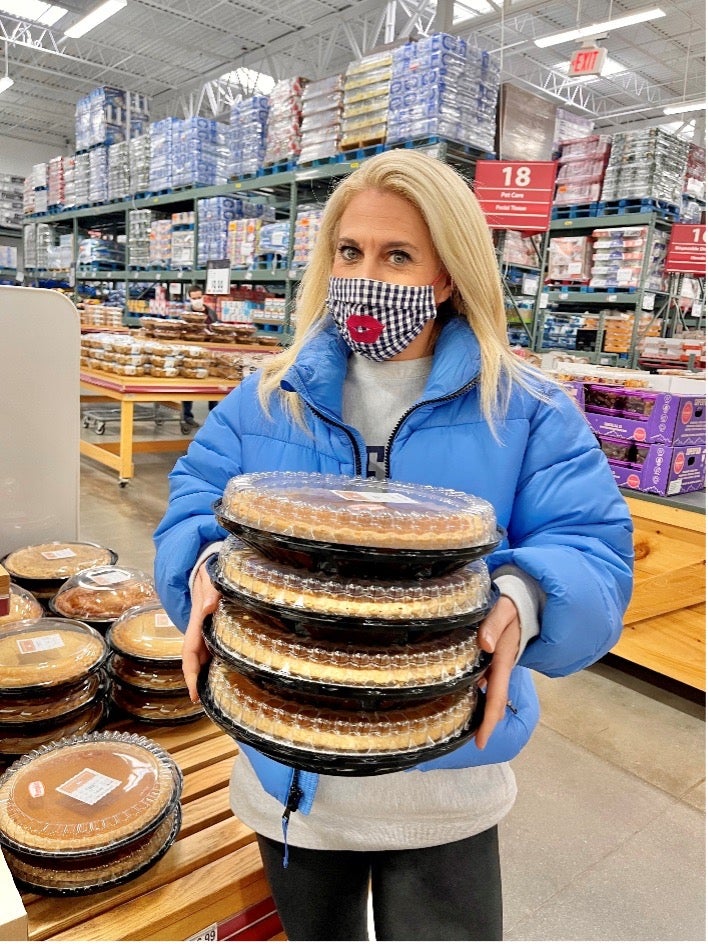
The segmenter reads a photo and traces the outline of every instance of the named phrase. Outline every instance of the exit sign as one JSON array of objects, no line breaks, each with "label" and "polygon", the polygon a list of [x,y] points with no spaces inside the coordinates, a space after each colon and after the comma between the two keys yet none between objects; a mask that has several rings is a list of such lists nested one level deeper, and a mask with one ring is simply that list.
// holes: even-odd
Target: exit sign
[{"label": "exit sign", "polygon": [[603,47],[591,46],[584,46],[574,52],[570,61],[568,72],[569,77],[600,75],[605,64],[607,56],[607,49]]}]

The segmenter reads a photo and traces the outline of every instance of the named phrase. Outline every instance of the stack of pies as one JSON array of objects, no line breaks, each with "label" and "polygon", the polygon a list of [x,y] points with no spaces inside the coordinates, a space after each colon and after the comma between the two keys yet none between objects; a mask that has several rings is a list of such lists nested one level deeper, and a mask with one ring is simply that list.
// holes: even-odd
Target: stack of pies
[{"label": "stack of pies", "polygon": [[25,620],[35,620],[41,618],[44,612],[43,606],[32,593],[12,581],[9,586],[8,609],[8,614],[0,617],[0,626],[10,623]]},{"label": "stack of pies", "polygon": [[139,720],[157,723],[178,723],[191,721],[203,714],[202,705],[193,705],[189,698],[181,667],[181,654],[183,637],[158,602],[128,609],[109,629],[106,638],[111,653],[108,662],[108,670],[112,680],[111,693],[113,703],[122,711]]},{"label": "stack of pies", "polygon": [[104,718],[107,681],[102,668],[109,652],[100,633],[80,621],[48,617],[3,624],[0,628],[0,755],[18,756],[59,738],[94,731]]},{"label": "stack of pies", "polygon": [[209,571],[223,598],[203,632],[214,661],[200,679],[200,693],[207,713],[226,730],[275,759],[321,773],[372,774],[402,769],[452,750],[474,734],[484,703],[476,684],[487,665],[477,643],[476,629],[497,598],[482,557],[500,542],[492,506],[470,495],[422,486],[300,473],[268,473],[232,478],[215,512],[231,534]]},{"label": "stack of pies", "polygon": [[117,560],[117,555],[114,551],[93,543],[53,541],[24,547],[14,551],[6,556],[3,563],[14,582],[29,590],[40,600],[47,600],[57,592],[65,581],[80,571],[93,566],[114,564]]},{"label": "stack of pies", "polygon": [[0,842],[9,868],[22,887],[45,894],[72,895],[95,892],[126,882],[146,870],[167,852],[180,830],[182,775],[172,758],[151,740],[134,735],[105,732],[64,739],[31,752],[14,762],[0,779]]},{"label": "stack of pies", "polygon": [[113,622],[130,608],[157,600],[157,595],[153,582],[149,576],[140,570],[110,565],[86,568],[65,581],[49,602],[52,611],[60,616],[84,621],[105,633]]}]

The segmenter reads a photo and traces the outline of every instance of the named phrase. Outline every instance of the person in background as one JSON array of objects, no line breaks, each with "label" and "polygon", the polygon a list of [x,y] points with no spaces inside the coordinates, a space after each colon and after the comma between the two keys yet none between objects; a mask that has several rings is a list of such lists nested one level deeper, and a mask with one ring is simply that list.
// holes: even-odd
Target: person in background
[{"label": "person in background", "polygon": [[[598,443],[578,408],[563,389],[515,356],[508,345],[502,287],[488,226],[469,185],[449,166],[417,151],[404,149],[376,154],[341,181],[327,202],[317,240],[298,290],[293,344],[221,401],[171,473],[169,506],[156,532],[156,581],[162,603],[184,633],[183,670],[192,699],[197,700],[196,676],[210,658],[202,634],[202,621],[219,603],[204,564],[225,536],[211,509],[232,476],[257,471],[312,471],[384,478],[460,490],[491,501],[506,538],[486,560],[501,595],[477,631],[482,650],[494,654],[486,676],[486,708],[476,736],[448,754],[404,771],[365,778],[305,774],[242,743],[231,774],[231,807],[238,818],[256,832],[265,870],[285,932],[290,940],[366,940],[369,893],[377,940],[502,940],[503,918],[498,826],[515,802],[516,784],[510,763],[529,740],[540,714],[531,671],[562,677],[595,662],[616,644],[632,589],[632,520]],[[284,823],[290,863],[284,868]]]},{"label": "person in background", "polygon": [[[202,290],[200,286],[194,284],[189,286],[187,293],[190,305],[191,311],[206,314],[206,325],[214,323],[217,320],[216,311],[205,303]],[[200,425],[195,419],[193,411],[193,401],[183,401],[182,408],[182,423],[186,428],[196,429]],[[218,401],[209,401],[208,406],[209,412],[215,407]]]}]

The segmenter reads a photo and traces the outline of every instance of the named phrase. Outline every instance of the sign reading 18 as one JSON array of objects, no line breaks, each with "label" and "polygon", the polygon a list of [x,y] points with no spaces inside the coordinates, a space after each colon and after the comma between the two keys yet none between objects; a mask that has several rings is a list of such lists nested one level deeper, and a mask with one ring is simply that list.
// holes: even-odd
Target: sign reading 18
[{"label": "sign reading 18", "polygon": [[502,166],[501,171],[504,178],[504,185],[508,187],[512,186],[517,187],[525,187],[529,186],[531,178],[531,168],[525,165],[517,166]]},{"label": "sign reading 18", "polygon": [[693,240],[695,243],[702,242],[706,242],[706,230],[705,225],[701,227],[692,228]]}]

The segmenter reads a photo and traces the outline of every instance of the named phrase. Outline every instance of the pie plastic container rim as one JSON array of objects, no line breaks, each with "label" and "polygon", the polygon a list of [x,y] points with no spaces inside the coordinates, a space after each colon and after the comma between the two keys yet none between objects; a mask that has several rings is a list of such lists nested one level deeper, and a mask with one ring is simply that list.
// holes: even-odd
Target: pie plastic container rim
[{"label": "pie plastic container rim", "polygon": [[[21,853],[50,855],[54,858],[70,860],[96,855],[101,855],[111,850],[118,849],[133,842],[153,830],[180,797],[183,781],[181,770],[167,752],[154,742],[143,736],[126,732],[103,731],[53,741],[27,753],[15,760],[0,778],[0,806],[8,801],[3,798],[3,789],[13,778],[18,777],[32,765],[36,764],[41,772],[41,760],[59,752],[99,743],[114,743],[117,749],[122,745],[132,745],[152,756],[155,768],[166,768],[169,775],[166,779],[170,784],[169,793],[157,807],[155,813],[138,828],[108,842],[102,841],[96,836],[96,846],[87,843],[80,848],[67,848],[71,838],[65,838],[65,845],[60,849],[32,845],[7,835],[0,818],[0,845]],[[129,829],[136,813],[131,807],[113,816],[121,820],[114,828]],[[68,768],[65,777],[69,779],[74,776]],[[46,818],[42,821],[48,826]]]},{"label": "pie plastic container rim", "polygon": [[273,560],[312,571],[332,574],[388,577],[405,579],[445,576],[461,566],[483,557],[495,550],[505,538],[506,532],[501,526],[496,526],[496,540],[466,548],[440,549],[396,549],[340,544],[334,542],[318,541],[250,527],[232,519],[223,511],[223,502],[219,500],[212,504],[216,519],[221,527]]},{"label": "pie plastic container rim", "polygon": [[382,700],[404,702],[421,700],[465,688],[478,681],[486,671],[491,661],[491,656],[481,650],[473,669],[446,680],[422,684],[388,686],[360,685],[318,681],[284,673],[235,654],[222,645],[213,627],[213,621],[210,614],[204,621],[202,629],[205,642],[211,654],[246,675],[290,694],[309,696],[325,695],[348,700],[358,700],[363,707],[376,707]]},{"label": "pie plastic container rim", "polygon": [[[108,713],[106,700],[98,700],[94,698],[90,703],[38,731],[29,731],[29,724],[23,728],[21,733],[7,728],[0,738],[0,756],[16,759],[59,740],[92,734],[105,721]],[[0,837],[0,845],[4,841]],[[14,749],[12,749],[14,738]]]},{"label": "pie plastic container rim", "polygon": [[[182,694],[186,689],[182,673],[181,664],[173,666],[157,665],[153,662],[140,663],[114,651],[109,657],[107,663],[107,670],[110,676],[116,681],[143,693],[154,694],[160,692],[167,696],[171,694]],[[180,684],[166,686],[164,677],[160,674],[163,669],[171,674],[179,675]],[[120,660],[126,663],[125,670],[133,673],[132,678],[121,673]],[[140,684],[133,679],[142,678],[144,684]]]},{"label": "pie plastic container rim", "polygon": [[[53,541],[51,542],[42,542],[37,545],[28,545],[11,552],[0,561],[14,580],[28,589],[46,593],[58,590],[62,583],[78,572],[92,566],[108,566],[116,564],[119,555],[113,550],[98,543],[79,541]],[[105,552],[108,559],[97,564],[93,563],[83,564],[79,569],[54,576],[40,577],[31,577],[14,570],[6,565],[14,554],[35,548],[55,545],[58,550],[73,545],[77,547],[93,548]]]},{"label": "pie plastic container rim", "polygon": [[[156,593],[153,581],[148,574],[139,569],[110,565],[101,565],[80,571],[65,581],[49,601],[49,607],[54,614],[67,618],[78,619],[104,631],[131,607],[156,601]],[[83,590],[87,593],[102,594],[106,600],[116,604],[103,615],[89,612],[84,608],[78,607],[76,612],[68,612],[66,606],[62,607],[62,598],[75,589]],[[133,601],[128,605],[121,605],[122,595],[127,590],[133,590],[143,595],[138,602]]]},{"label": "pie plastic container rim", "polygon": [[[149,857],[124,873],[104,881],[93,881],[82,884],[76,882],[70,886],[60,887],[29,880],[16,875],[16,880],[22,889],[44,895],[56,897],[70,897],[101,892],[120,886],[138,877],[150,869],[164,856],[174,843],[180,831],[182,820],[182,811],[178,799],[173,806],[165,815],[165,820],[172,816],[172,823],[167,837],[162,845]],[[77,880],[80,875],[80,869],[76,868],[72,873]],[[154,829],[160,829],[161,822]],[[143,837],[147,842],[149,837]]]},{"label": "pie plastic container rim", "polygon": [[[111,692],[111,697],[114,705],[119,709],[139,721],[152,724],[156,723],[172,725],[192,722],[198,719],[203,714],[201,704],[191,704],[187,691],[167,694],[160,696],[154,691],[144,691],[122,682],[114,682]],[[170,713],[171,704],[179,701],[188,703],[184,706],[190,710],[185,714],[178,714]],[[141,697],[144,701],[149,699],[148,704],[139,704]],[[135,698],[135,702],[131,706],[130,698]]]},{"label": "pie plastic container rim", "polygon": [[[95,670],[70,690],[65,689],[52,695],[53,699],[58,706],[62,700],[66,703],[73,695],[86,698],[50,717],[43,716],[41,721],[19,716],[17,712],[22,710],[20,706],[28,705],[31,699],[24,699],[12,694],[0,706],[0,732],[10,732],[22,728],[22,733],[33,734],[55,727],[87,708],[95,701],[101,701],[106,695],[110,684],[107,674],[99,670]],[[14,713],[12,712],[12,701],[18,702]],[[2,746],[2,734],[0,733],[0,751]],[[43,698],[41,704],[47,700]]]},{"label": "pie plastic container rim", "polygon": [[131,639],[130,627],[132,623],[144,616],[154,613],[156,619],[158,614],[163,614],[169,620],[160,602],[154,601],[141,604],[129,608],[112,622],[106,634],[106,640],[111,649],[125,658],[146,663],[159,664],[161,668],[170,665],[181,666],[181,650],[183,635],[170,620],[168,626],[154,628],[174,629],[174,634],[170,634],[169,639],[179,641],[179,652],[174,655],[160,655],[151,650],[149,637],[144,631],[140,637],[147,642],[141,648],[138,643],[138,639]]},{"label": "pie plastic container rim", "polygon": [[370,776],[398,772],[450,753],[470,740],[474,735],[483,717],[485,699],[483,690],[476,688],[476,703],[473,713],[462,731],[445,741],[408,751],[382,754],[363,754],[358,756],[300,749],[281,744],[258,734],[232,721],[217,708],[210,694],[207,682],[208,670],[206,665],[198,676],[198,692],[206,713],[216,724],[237,740],[255,748],[272,760],[306,771],[320,774],[346,776]]},{"label": "pie plastic container rim", "polygon": [[212,557],[206,564],[207,572],[215,587],[227,598],[236,602],[247,610],[259,616],[276,620],[295,633],[308,636],[318,635],[333,638],[342,633],[347,633],[357,637],[402,642],[411,641],[424,633],[444,632],[460,627],[478,625],[490,611],[499,597],[499,589],[491,582],[487,603],[475,610],[450,616],[424,619],[388,620],[323,614],[261,600],[246,594],[235,588],[223,578],[217,557]]},{"label": "pie plastic container rim", "polygon": [[[7,615],[0,617],[0,628],[14,622],[40,619],[44,614],[44,609],[39,599],[28,589],[15,582],[11,581],[9,599],[10,611]],[[13,614],[13,609],[17,610],[18,607],[24,607],[26,611],[24,614],[15,612]]]},{"label": "pie plastic container rim", "polygon": [[[86,636],[87,642],[83,650],[76,657],[84,653],[91,658],[85,664],[76,666],[73,672],[68,664],[64,677],[56,681],[49,670],[51,666],[47,661],[36,663],[38,669],[45,668],[35,681],[13,684],[7,682],[7,672],[0,663],[0,696],[9,695],[27,695],[43,693],[49,690],[58,692],[77,683],[83,678],[99,669],[107,659],[109,651],[102,634],[85,621],[63,617],[55,617],[50,615],[36,620],[27,620],[0,625],[0,640],[27,635],[27,646],[33,638],[42,638],[48,640],[58,633],[73,631]],[[89,650],[89,639],[91,644],[90,648],[96,650],[94,657]],[[35,653],[38,657],[42,651],[52,651],[46,648]],[[23,653],[29,657],[33,653],[29,652]]]}]

